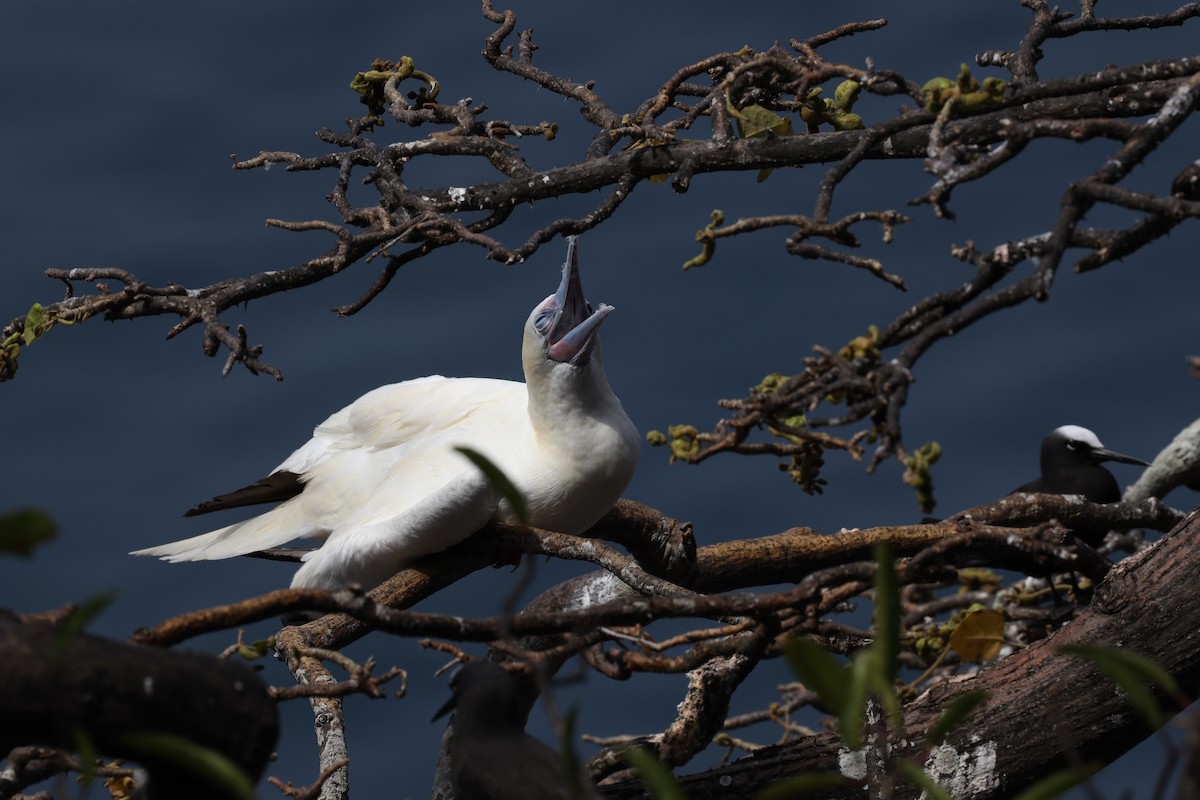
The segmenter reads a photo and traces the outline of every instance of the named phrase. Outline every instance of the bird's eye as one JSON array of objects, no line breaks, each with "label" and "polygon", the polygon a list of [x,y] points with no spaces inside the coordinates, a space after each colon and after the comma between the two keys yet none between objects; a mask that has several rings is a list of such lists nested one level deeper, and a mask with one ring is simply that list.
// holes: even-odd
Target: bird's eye
[{"label": "bird's eye", "polygon": [[535,317],[534,324],[535,329],[539,334],[543,335],[547,334],[553,321],[554,313],[552,309],[544,309]]},{"label": "bird's eye", "polygon": [[1075,451],[1081,449],[1082,445],[1082,442],[1075,440],[1068,440],[1066,445],[1069,450]]}]

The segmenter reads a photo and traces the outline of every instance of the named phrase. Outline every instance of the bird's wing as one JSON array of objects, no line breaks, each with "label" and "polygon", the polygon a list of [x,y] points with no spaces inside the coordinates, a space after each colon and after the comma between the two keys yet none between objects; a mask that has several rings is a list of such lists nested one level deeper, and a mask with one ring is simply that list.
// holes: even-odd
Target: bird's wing
[{"label": "bird's wing", "polygon": [[405,564],[424,555],[444,550],[465,539],[478,530],[493,516],[499,501],[498,494],[481,472],[455,452],[458,460],[440,459],[435,472],[445,465],[453,472],[436,489],[430,489],[428,475],[422,482],[419,497],[393,496],[393,508],[379,501],[332,532],[320,548],[306,554],[291,584],[293,588],[338,588],[352,583],[367,587],[375,586],[397,572]]},{"label": "bird's wing", "polygon": [[477,415],[497,406],[516,409],[519,404],[523,408],[526,396],[524,384],[505,380],[474,378],[449,378],[435,375],[380,387],[365,394],[318,425],[311,439],[280,464],[274,472],[286,471],[307,477],[315,468],[335,454],[348,451],[382,451],[400,447],[404,452],[413,447],[419,447],[426,437],[458,427]]},{"label": "bird's wing", "polygon": [[[487,497],[486,485],[474,480],[478,473],[453,447],[458,444],[474,447],[497,459],[525,445],[514,440],[528,430],[524,384],[490,379],[450,379],[434,376],[378,388],[328,418],[317,428],[312,439],[292,454],[275,472],[297,473],[305,486],[297,496],[258,516],[203,535],[135,552],[175,561],[224,558],[279,546],[298,538],[354,538],[362,539],[368,530],[384,538],[389,552],[397,551],[395,537],[408,538],[422,550],[424,532],[448,542],[424,551],[440,550],[476,531],[491,511],[469,530],[459,529],[493,501]],[[410,509],[420,507],[423,525],[405,524],[402,518]]]},{"label": "bird's wing", "polygon": [[1018,493],[1053,493],[1051,489],[1047,486],[1045,480],[1041,477],[1031,480],[1012,490],[1008,494],[1010,495]]}]

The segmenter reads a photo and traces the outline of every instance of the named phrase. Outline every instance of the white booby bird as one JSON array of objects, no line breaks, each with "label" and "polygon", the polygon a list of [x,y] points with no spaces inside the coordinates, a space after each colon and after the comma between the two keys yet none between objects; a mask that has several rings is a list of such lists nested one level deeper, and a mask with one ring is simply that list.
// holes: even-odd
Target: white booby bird
[{"label": "white booby bird", "polygon": [[465,539],[491,519],[513,521],[509,507],[476,466],[454,448],[462,445],[481,453],[498,466],[527,500],[531,525],[569,534],[583,533],[610,509],[631,479],[638,461],[640,436],[608,384],[601,362],[597,329],[614,307],[602,304],[593,311],[583,296],[575,237],[570,237],[559,289],[534,308],[524,327],[522,359],[526,383],[494,379],[426,377],[377,388],[326,419],[309,440],[259,483],[203,503],[186,515],[267,502],[281,503],[264,514],[202,535],[133,552],[175,562],[226,558],[280,546],[295,539],[321,539],[324,545],[306,555],[292,582],[293,587],[375,586],[418,557],[445,549]]}]

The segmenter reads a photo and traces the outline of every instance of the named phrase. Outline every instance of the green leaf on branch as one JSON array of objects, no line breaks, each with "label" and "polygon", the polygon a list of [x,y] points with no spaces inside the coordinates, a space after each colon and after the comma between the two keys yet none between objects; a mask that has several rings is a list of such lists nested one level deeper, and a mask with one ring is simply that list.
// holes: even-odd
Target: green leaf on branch
[{"label": "green leaf on branch", "polygon": [[856,130],[865,127],[861,116],[851,111],[861,91],[861,85],[852,80],[845,80],[836,88],[833,99],[821,98],[822,87],[813,87],[808,93],[800,110],[801,119],[805,122],[809,133],[818,133],[820,124],[828,124],[838,131]]},{"label": "green leaf on branch", "polygon": [[724,213],[719,209],[714,209],[710,214],[710,223],[703,229],[696,233],[695,240],[703,246],[700,254],[684,263],[682,267],[685,271],[689,269],[707,264],[715,253],[715,228],[724,222]]},{"label": "green leaf on branch", "polygon": [[936,504],[934,497],[934,485],[931,468],[940,458],[942,451],[939,443],[935,441],[921,446],[903,460],[905,471],[902,477],[904,483],[916,489],[919,509],[926,514],[931,512]]},{"label": "green leaf on branch", "polygon": [[[735,107],[727,90],[725,100],[727,109],[733,118],[739,138],[761,138],[769,135],[784,136],[793,136],[792,120],[788,117],[784,117],[760,105],[752,104],[739,109]],[[756,181],[760,183],[766,180],[774,168],[763,168],[758,172]]]},{"label": "green leaf on branch", "polygon": [[368,70],[357,73],[350,83],[350,88],[360,95],[360,101],[367,106],[371,115],[381,115],[386,107],[385,83],[394,76],[398,76],[398,82],[410,78],[423,82],[427,86],[409,96],[416,102],[430,102],[436,99],[440,91],[440,85],[436,78],[416,68],[413,59],[408,56],[403,56],[396,61],[375,59]]},{"label": "green leaf on branch", "polygon": [[781,373],[777,372],[773,372],[765,376],[761,382],[749,390],[753,393],[768,393],[776,391],[787,381],[787,377]]},{"label": "green leaf on branch", "polygon": [[699,432],[693,425],[682,424],[669,426],[666,435],[658,430],[652,430],[647,433],[646,440],[653,447],[668,446],[671,452],[670,463],[674,463],[678,460],[687,461],[693,456],[700,452],[701,444],[699,437]]},{"label": "green leaf on branch", "polygon": [[47,326],[43,307],[36,302],[27,313],[23,329],[23,340],[26,347],[46,332]]},{"label": "green leaf on branch", "polygon": [[734,119],[738,133],[741,138],[760,138],[771,134],[783,136],[793,134],[791,118],[783,117],[759,105],[750,105],[740,109],[735,108],[726,96],[727,107]]},{"label": "green leaf on branch", "polygon": [[771,428],[772,433],[800,445],[800,451],[792,456],[790,463],[779,465],[780,469],[788,472],[790,478],[808,495],[821,494],[827,482],[820,474],[824,464],[824,449],[819,443],[812,441],[794,441],[800,437],[788,436]]},{"label": "green leaf on branch", "polygon": [[930,79],[922,87],[926,108],[932,111],[939,111],[948,103],[952,102],[961,107],[968,108],[995,105],[1002,102],[1008,85],[1004,80],[994,77],[985,78],[981,84],[972,74],[968,65],[962,63],[957,79],[952,79],[942,76]]},{"label": "green leaf on branch", "polygon": [[847,361],[862,360],[868,363],[876,363],[881,359],[880,340],[880,332],[878,327],[872,324],[868,326],[867,335],[855,337],[839,350],[838,355]]}]

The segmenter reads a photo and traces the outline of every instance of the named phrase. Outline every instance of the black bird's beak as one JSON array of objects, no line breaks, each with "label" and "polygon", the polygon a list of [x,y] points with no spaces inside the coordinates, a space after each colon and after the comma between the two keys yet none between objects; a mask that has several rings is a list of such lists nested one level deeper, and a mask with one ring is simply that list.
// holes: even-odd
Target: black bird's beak
[{"label": "black bird's beak", "polygon": [[454,709],[455,705],[456,697],[452,694],[450,698],[441,706],[433,716],[430,721],[431,724],[447,714]]},{"label": "black bird's beak", "polygon": [[1098,461],[1114,461],[1124,463],[1146,466],[1151,465],[1147,461],[1103,448],[1095,448],[1091,450],[1090,455]]}]

